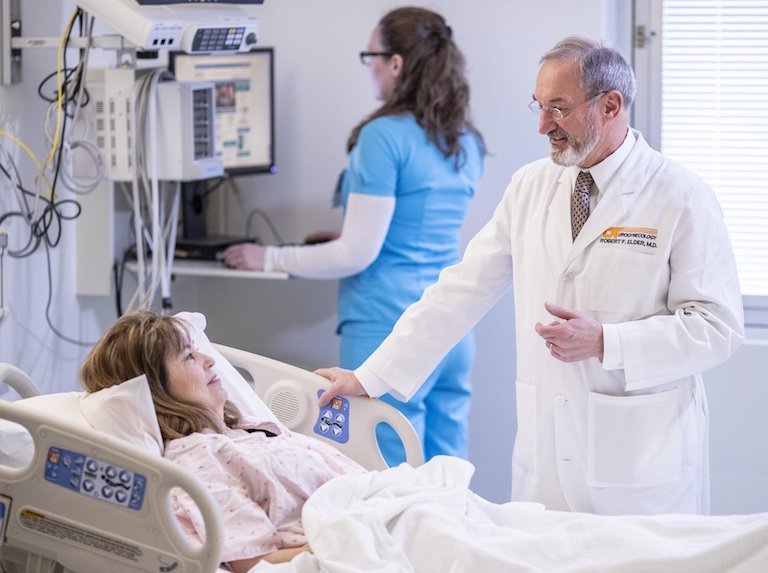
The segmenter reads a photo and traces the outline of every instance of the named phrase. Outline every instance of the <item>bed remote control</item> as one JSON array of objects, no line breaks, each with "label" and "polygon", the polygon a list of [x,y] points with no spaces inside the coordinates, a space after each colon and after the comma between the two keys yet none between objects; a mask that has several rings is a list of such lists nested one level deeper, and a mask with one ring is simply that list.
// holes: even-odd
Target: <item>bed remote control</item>
[{"label": "bed remote control", "polygon": [[[314,432],[319,435],[340,443],[346,443],[349,438],[349,412],[350,408],[348,400],[340,395],[331,400],[331,402],[324,407],[320,409],[318,419],[314,427]],[[318,391],[318,396],[323,392]]]}]

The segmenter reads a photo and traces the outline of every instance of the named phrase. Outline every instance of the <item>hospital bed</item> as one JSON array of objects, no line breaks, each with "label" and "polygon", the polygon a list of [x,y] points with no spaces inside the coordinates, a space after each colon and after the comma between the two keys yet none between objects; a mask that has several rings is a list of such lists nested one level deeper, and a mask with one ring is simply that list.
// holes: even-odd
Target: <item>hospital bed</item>
[{"label": "hospital bed", "polygon": [[[130,572],[179,573],[210,573],[218,570],[222,536],[221,522],[210,494],[197,478],[159,456],[162,443],[144,377],[92,394],[73,392],[39,396],[32,380],[15,366],[0,363],[0,380],[14,389],[22,399],[14,403],[0,401],[0,572],[5,573],[126,573]],[[395,409],[380,401],[361,398],[340,398],[319,410],[315,399],[328,382],[323,378],[293,366],[227,346],[212,344],[204,334],[205,318],[198,313],[180,313],[192,326],[191,334],[198,349],[216,358],[215,368],[230,397],[246,415],[277,418],[289,428],[330,443],[369,469],[387,468],[375,442],[375,429],[379,423],[387,423],[401,436],[408,464],[420,465],[423,460],[419,440],[408,420]],[[182,532],[173,514],[169,492],[177,486],[187,491],[199,507],[205,523],[206,545],[193,545]]]},{"label": "hospital bed", "polygon": [[[383,471],[339,476],[319,488],[306,502],[301,519],[313,553],[302,553],[287,564],[258,564],[251,573],[329,573],[359,571],[438,573],[446,571],[556,571],[560,573],[666,573],[670,571],[704,573],[748,573],[768,571],[768,514],[733,516],[660,515],[656,516],[607,516],[551,511],[533,503],[492,504],[468,489],[474,467],[464,460],[439,456],[422,465],[417,440],[407,433],[403,438],[411,463]],[[34,439],[34,453],[0,456],[0,569],[4,573],[126,573],[219,572],[222,524],[209,493],[197,479],[160,457],[151,422],[154,416],[144,417],[152,403],[141,377],[115,387],[110,395],[71,393],[33,397],[13,403],[0,403],[0,420],[22,424]],[[261,416],[281,416],[288,423],[330,442],[374,467],[384,467],[380,456],[370,456],[371,447],[351,439],[360,432],[372,441],[376,421],[389,418],[378,401],[355,399],[340,402],[328,416],[314,408],[315,395],[325,381],[305,371],[224,346],[213,345],[204,337],[199,316],[190,316],[200,350],[215,357],[217,371],[235,402],[246,412],[261,409]],[[177,486],[186,490],[199,506],[206,528],[205,545],[193,545],[181,532],[171,510],[170,491]],[[0,364],[0,379],[12,385],[24,397],[35,393],[34,386],[22,371]],[[335,413],[344,413],[348,432],[338,426],[334,434]],[[8,432],[0,427],[0,446],[8,446]],[[246,375],[264,399],[257,400]],[[138,436],[125,429],[139,428]],[[130,409],[130,403],[147,406]],[[125,494],[118,500],[117,487]]]}]

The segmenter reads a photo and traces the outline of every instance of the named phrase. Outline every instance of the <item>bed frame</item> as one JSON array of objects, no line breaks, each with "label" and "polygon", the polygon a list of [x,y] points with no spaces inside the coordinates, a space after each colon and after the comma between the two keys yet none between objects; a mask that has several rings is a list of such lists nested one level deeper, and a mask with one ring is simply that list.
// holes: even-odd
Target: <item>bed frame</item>
[{"label": "bed frame", "polygon": [[[49,419],[46,415],[0,401],[0,418],[24,425],[34,438],[35,450],[31,463],[21,468],[0,467],[0,569],[6,573],[28,572],[119,573],[137,572],[174,573],[210,573],[216,571],[221,550],[222,528],[212,497],[199,480],[171,462],[99,432]],[[177,525],[171,506],[169,494],[173,487],[181,487],[189,493],[203,514],[206,530],[206,545],[194,547]],[[115,494],[110,500],[100,493],[109,487],[126,493],[126,501],[119,505]],[[81,476],[92,476],[93,490],[71,486]]]}]

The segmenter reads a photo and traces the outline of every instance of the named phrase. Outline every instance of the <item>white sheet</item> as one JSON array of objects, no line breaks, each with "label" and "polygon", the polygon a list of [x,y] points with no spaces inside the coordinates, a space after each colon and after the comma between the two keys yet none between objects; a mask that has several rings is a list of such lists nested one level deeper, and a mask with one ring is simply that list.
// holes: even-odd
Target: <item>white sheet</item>
[{"label": "white sheet", "polygon": [[540,505],[520,503],[492,504],[470,492],[467,485],[474,470],[470,463],[453,458],[437,457],[417,470],[405,465],[382,472],[336,478],[319,489],[308,501],[303,512],[304,526],[314,553],[285,566],[258,565],[253,571],[305,573],[314,570],[335,573],[368,571],[443,573],[447,571],[505,572],[532,571],[584,572],[703,573],[768,571],[768,514],[725,516],[664,515],[660,516],[602,516],[544,510]]}]

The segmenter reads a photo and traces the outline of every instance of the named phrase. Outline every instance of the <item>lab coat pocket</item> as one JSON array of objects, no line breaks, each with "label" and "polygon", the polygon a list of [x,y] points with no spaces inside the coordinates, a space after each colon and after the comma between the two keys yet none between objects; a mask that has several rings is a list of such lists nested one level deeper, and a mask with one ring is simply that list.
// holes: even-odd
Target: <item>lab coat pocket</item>
[{"label": "lab coat pocket", "polygon": [[653,310],[657,269],[660,256],[652,254],[626,251],[613,248],[600,248],[595,251],[589,287],[589,309],[596,311],[622,314],[641,315],[650,314]]},{"label": "lab coat pocket", "polygon": [[516,381],[516,405],[517,427],[513,459],[513,463],[525,472],[532,472],[536,465],[537,442],[536,437],[536,423],[537,413],[536,386]]},{"label": "lab coat pocket", "polygon": [[612,396],[594,393],[589,393],[589,404],[587,433],[588,479],[592,487],[653,487],[676,482],[681,479],[682,450],[682,433],[678,412],[678,394],[676,390],[659,393],[635,396]]}]

